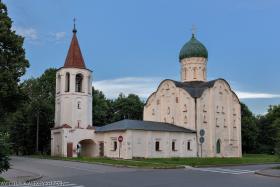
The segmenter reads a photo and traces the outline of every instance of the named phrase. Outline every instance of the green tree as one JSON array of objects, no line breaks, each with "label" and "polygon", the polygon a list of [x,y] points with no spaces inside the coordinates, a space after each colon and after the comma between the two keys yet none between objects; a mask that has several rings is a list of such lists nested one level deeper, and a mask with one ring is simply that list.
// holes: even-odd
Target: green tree
[{"label": "green tree", "polygon": [[279,124],[280,116],[280,105],[276,105],[274,106],[270,106],[266,115],[262,116],[260,116],[258,120],[258,124],[260,131],[258,139],[259,140],[260,148],[260,152],[265,153],[273,153],[275,152],[275,148],[278,143],[279,139],[280,129],[280,122]]},{"label": "green tree", "polygon": [[274,129],[274,134],[273,141],[275,142],[274,149],[276,154],[280,157],[280,118],[277,118],[277,119],[273,121],[272,125],[272,129]]},{"label": "green tree", "polygon": [[9,147],[7,141],[7,127],[5,122],[8,120],[7,117],[11,113],[16,111],[19,105],[24,99],[24,98],[19,85],[20,77],[25,74],[26,69],[29,65],[28,61],[25,57],[25,52],[23,48],[24,37],[18,36],[15,32],[11,30],[12,26],[12,21],[8,15],[7,7],[0,0],[0,173],[8,169],[9,165],[8,161]]},{"label": "green tree", "polygon": [[34,78],[24,81],[21,86],[24,94],[26,95],[26,101],[20,106],[18,110],[9,117],[8,123],[10,128],[11,139],[13,149],[15,153],[20,154],[32,154],[36,151],[37,129],[37,120],[39,120],[38,131],[39,135],[38,148],[41,153],[48,153],[50,150],[50,130],[53,126],[54,115],[55,101],[55,87],[56,69],[50,68],[45,71],[43,75],[38,78],[34,79]]},{"label": "green tree", "polygon": [[110,100],[106,99],[105,95],[100,91],[98,90],[94,90],[93,88],[92,93],[93,93],[92,108],[92,115],[93,125],[96,126],[101,126],[109,123],[112,122],[112,103]]},{"label": "green tree", "polygon": [[257,152],[258,140],[258,129],[255,116],[253,114],[249,109],[244,103],[241,103],[241,116],[242,142],[242,149],[244,153],[255,153]]},{"label": "green tree", "polygon": [[29,65],[28,61],[25,57],[25,51],[23,47],[24,38],[18,35],[13,31],[11,30],[12,24],[12,20],[8,16],[7,8],[0,0],[0,122],[4,122],[4,117],[10,113],[16,111],[18,105],[23,99],[22,95],[21,90],[18,84],[21,76],[25,73],[26,69]]},{"label": "green tree", "polygon": [[0,131],[0,173],[2,173],[4,171],[8,170],[10,166],[9,163],[9,156],[8,158],[9,152],[9,145],[7,141],[8,139],[8,134],[6,133],[1,133]]},{"label": "green tree", "polygon": [[142,120],[143,118],[143,110],[144,104],[137,95],[133,94],[129,94],[127,97],[123,94],[121,93],[117,99],[113,101],[113,110],[114,112],[113,121],[118,121],[124,119],[129,119]]}]

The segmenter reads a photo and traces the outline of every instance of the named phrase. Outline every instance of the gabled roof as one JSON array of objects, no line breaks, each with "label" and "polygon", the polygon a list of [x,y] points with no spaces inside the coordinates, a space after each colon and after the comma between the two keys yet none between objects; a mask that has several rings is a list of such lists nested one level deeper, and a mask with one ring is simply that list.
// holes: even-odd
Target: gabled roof
[{"label": "gabled roof", "polygon": [[207,82],[199,81],[181,82],[169,79],[166,79],[161,82],[158,87],[156,91],[151,94],[146,101],[146,105],[151,96],[156,93],[162,84],[166,81],[170,81],[174,83],[176,87],[184,89],[185,91],[189,93],[191,97],[196,98],[200,98],[205,90],[206,90],[213,87],[217,81],[222,81],[227,84],[231,92],[235,95],[239,102],[240,102],[238,97],[234,91],[231,88],[229,84],[225,79],[219,78],[218,79],[212,80]]},{"label": "gabled roof", "polygon": [[56,129],[69,128],[73,128],[71,126],[67,124],[62,124],[64,125],[52,128],[50,129]]},{"label": "gabled roof", "polygon": [[153,131],[172,132],[178,132],[191,133],[195,133],[196,131],[189,129],[177,126],[173,124],[158,122],[148,121],[134,120],[130,120],[126,119],[124,120],[123,120],[116,122],[100,127],[96,127],[96,131],[94,132],[104,132],[117,131],[136,130]]},{"label": "gabled roof", "polygon": [[215,82],[221,79],[215,79],[217,80],[207,81],[209,82],[198,81],[184,82],[180,82],[172,80],[171,80],[176,86],[177,87],[181,88],[185,90],[194,98],[200,98],[205,90],[214,86]]},{"label": "gabled roof", "polygon": [[64,67],[67,68],[77,68],[86,69],[86,68],[81,51],[79,45],[78,40],[76,35],[76,31],[75,29],[75,33],[73,29],[73,35],[72,39],[68,52],[65,62]]}]

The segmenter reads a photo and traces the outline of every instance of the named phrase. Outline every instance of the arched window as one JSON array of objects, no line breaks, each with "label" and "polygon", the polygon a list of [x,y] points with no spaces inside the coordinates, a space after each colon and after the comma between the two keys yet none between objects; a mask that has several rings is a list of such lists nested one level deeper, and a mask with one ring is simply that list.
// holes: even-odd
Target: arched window
[{"label": "arched window", "polygon": [[91,76],[88,76],[88,94],[91,94],[92,87],[91,80]]},{"label": "arched window", "polygon": [[61,89],[61,75],[58,75],[57,78],[57,93],[60,93]]},{"label": "arched window", "polygon": [[207,112],[205,103],[203,106],[203,112]]},{"label": "arched window", "polygon": [[188,105],[184,104],[183,112],[187,112],[187,106]]},{"label": "arched window", "polygon": [[78,101],[77,104],[77,109],[81,109],[81,101]]},{"label": "arched window", "polygon": [[221,141],[222,140],[218,139],[216,145],[216,153],[219,154],[221,153]]},{"label": "arched window", "polygon": [[155,115],[155,109],[152,109],[152,115]]},{"label": "arched window", "polygon": [[172,124],[174,124],[174,117],[172,117]]},{"label": "arched window", "polygon": [[187,68],[184,68],[184,80],[188,79],[187,78]]},{"label": "arched window", "polygon": [[170,107],[168,107],[167,112],[168,116],[170,113]]},{"label": "arched window", "polygon": [[188,123],[188,119],[186,115],[185,114],[184,120],[184,124],[187,124]]},{"label": "arched window", "polygon": [[170,90],[169,84],[166,84],[166,90]]},{"label": "arched window", "polygon": [[70,73],[68,72],[66,73],[65,82],[65,92],[69,92],[70,90]]},{"label": "arched window", "polygon": [[206,79],[206,70],[207,69],[203,68],[203,79]]},{"label": "arched window", "polygon": [[82,87],[83,79],[83,75],[81,74],[77,74],[76,77],[76,90],[75,88],[76,92],[82,92]]},{"label": "arched window", "polygon": [[197,79],[197,68],[195,66],[193,69],[193,78],[196,79]]},{"label": "arched window", "polygon": [[157,103],[158,106],[160,104],[160,100],[158,98]]},{"label": "arched window", "polygon": [[207,123],[207,120],[206,115],[203,115],[203,122],[206,123]]}]

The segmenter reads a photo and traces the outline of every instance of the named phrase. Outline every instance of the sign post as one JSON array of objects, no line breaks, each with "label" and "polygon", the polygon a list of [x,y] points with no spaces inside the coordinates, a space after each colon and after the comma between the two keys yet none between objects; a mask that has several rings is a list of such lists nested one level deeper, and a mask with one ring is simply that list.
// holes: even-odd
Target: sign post
[{"label": "sign post", "polygon": [[119,147],[119,159],[120,157],[121,146],[123,141],[123,137],[121,135],[118,137]]},{"label": "sign post", "polygon": [[199,138],[201,153],[201,158],[202,156],[202,144],[203,144],[205,140],[204,136],[205,134],[205,130],[203,129],[201,129],[199,133],[201,137]]}]

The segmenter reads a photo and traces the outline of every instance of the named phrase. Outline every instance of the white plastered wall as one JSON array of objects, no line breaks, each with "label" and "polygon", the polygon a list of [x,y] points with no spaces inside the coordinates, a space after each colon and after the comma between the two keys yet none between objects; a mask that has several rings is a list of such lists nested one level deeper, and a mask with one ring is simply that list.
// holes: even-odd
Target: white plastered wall
[{"label": "white plastered wall", "polygon": [[[241,131],[240,104],[238,99],[225,81],[221,79],[221,80],[216,81],[214,87],[207,89],[203,94],[197,101],[197,105],[198,117],[197,119],[198,129],[197,128],[198,137],[200,137],[199,133],[200,129],[204,129],[206,133],[205,134],[205,142],[202,146],[202,156],[213,157],[241,157]],[[216,151],[216,143],[219,138],[221,141],[221,152],[219,155]],[[199,149],[198,153],[201,154],[200,146],[197,148]]]},{"label": "white plastered wall", "polygon": [[[74,128],[79,126],[81,128],[86,128],[90,125],[92,125],[92,89],[91,85],[92,79],[92,72],[86,69],[72,68],[62,68],[57,71],[56,76],[56,95],[55,118],[55,128],[66,124]],[[82,74],[83,76],[82,88],[82,92],[76,92],[75,87],[75,78],[77,74]],[[66,92],[66,73],[70,73],[70,88],[69,92]],[[79,102],[79,108],[77,107]]]},{"label": "white plastered wall", "polygon": [[[103,134],[104,142],[104,157],[131,159],[135,157],[152,158],[182,157],[196,157],[196,145],[195,133],[171,132],[148,131],[136,130],[129,130],[125,131],[111,132],[102,133],[98,133],[101,137]],[[123,141],[120,149],[120,144],[118,141],[116,150],[113,149],[113,142],[116,141],[119,136],[123,136]],[[155,144],[156,140],[160,142],[160,151],[155,151]],[[172,150],[172,141],[175,141],[176,152]],[[188,140],[190,143],[191,148],[189,151],[187,148],[187,144]]]},{"label": "white plastered wall", "polygon": [[181,65],[181,80],[182,82],[191,81],[206,81],[207,77],[207,59],[202,57],[193,57],[191,58],[185,58],[180,61]]},{"label": "white plastered wall", "polygon": [[195,130],[195,102],[193,98],[189,94],[189,93],[182,89],[175,86],[173,82],[169,80],[164,80],[160,85],[156,92],[153,93],[148,99],[144,107],[144,115],[143,119],[146,121],[150,121],[165,122],[169,123],[186,128]]}]

